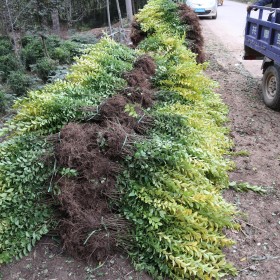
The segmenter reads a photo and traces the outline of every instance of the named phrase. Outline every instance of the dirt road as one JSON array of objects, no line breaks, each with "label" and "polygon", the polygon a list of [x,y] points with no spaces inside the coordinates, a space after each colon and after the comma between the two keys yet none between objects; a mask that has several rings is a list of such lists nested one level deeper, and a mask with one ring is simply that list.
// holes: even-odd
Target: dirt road
[{"label": "dirt road", "polygon": [[220,84],[218,91],[229,108],[229,123],[232,138],[235,143],[235,148],[233,152],[233,159],[236,164],[236,168],[230,175],[231,181],[244,182],[265,187],[267,194],[263,196],[252,192],[246,193],[239,193],[232,191],[227,191],[224,196],[234,204],[241,212],[237,222],[241,222],[242,228],[241,232],[228,231],[227,234],[236,241],[236,245],[226,251],[227,257],[239,268],[239,276],[232,278],[228,277],[224,279],[261,280],[280,280],[280,151],[279,147],[280,125],[280,113],[267,108],[263,103],[260,97],[260,78],[252,75],[232,53],[232,45],[227,44],[214,34],[206,21],[202,21],[203,25],[206,48],[210,65],[207,74]]},{"label": "dirt road", "polygon": [[[246,8],[247,4],[226,0],[225,0],[223,6],[218,6],[218,16],[216,20],[209,19],[205,19],[201,20],[202,26],[206,28],[212,32],[223,44],[227,49],[232,56],[237,59],[237,63],[241,63],[244,65],[245,69],[249,71],[253,77],[258,77],[259,79],[262,75],[261,68],[261,61],[245,61],[242,59],[243,55],[244,33],[246,21]],[[228,62],[223,60],[218,63],[224,64]],[[252,17],[256,13],[252,11]]]}]

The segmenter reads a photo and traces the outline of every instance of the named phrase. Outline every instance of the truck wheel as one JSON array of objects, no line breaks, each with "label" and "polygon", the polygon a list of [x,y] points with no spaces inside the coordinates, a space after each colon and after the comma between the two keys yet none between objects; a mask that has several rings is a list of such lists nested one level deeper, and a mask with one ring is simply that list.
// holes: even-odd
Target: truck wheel
[{"label": "truck wheel", "polygon": [[264,102],[269,108],[276,109],[280,109],[280,76],[279,71],[280,71],[279,67],[275,65],[270,65],[265,71],[263,76],[262,87],[262,95]]}]

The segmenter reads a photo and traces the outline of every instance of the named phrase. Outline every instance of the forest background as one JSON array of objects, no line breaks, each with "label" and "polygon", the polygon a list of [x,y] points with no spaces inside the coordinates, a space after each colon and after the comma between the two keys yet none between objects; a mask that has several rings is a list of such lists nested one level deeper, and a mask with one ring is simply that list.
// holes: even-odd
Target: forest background
[{"label": "forest background", "polygon": [[147,0],[83,0],[79,1],[75,0],[66,0],[62,1],[54,0],[0,0],[0,115],[4,116],[7,112],[14,100],[26,94],[28,90],[41,88],[45,83],[52,82],[59,78],[63,78],[67,73],[68,66],[73,62],[73,58],[80,55],[84,45],[90,43],[96,43],[98,39],[96,34],[85,32],[94,28],[114,25],[115,22],[120,22],[125,25],[129,22],[120,20],[127,17],[131,19],[133,13],[134,14],[147,3]]}]

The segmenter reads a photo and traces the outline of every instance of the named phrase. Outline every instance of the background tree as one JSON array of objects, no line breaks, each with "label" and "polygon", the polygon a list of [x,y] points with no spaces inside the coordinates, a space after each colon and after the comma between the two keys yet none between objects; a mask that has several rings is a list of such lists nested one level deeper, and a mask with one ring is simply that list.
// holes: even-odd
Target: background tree
[{"label": "background tree", "polygon": [[132,0],[125,0],[126,6],[127,17],[130,23],[133,21],[133,17],[132,4]]},{"label": "background tree", "polygon": [[[51,33],[59,35],[62,25],[67,28],[72,27],[78,27],[81,25],[85,25],[89,28],[93,28],[108,25],[107,17],[106,0],[35,0],[0,0],[0,35],[8,35],[13,43],[14,47],[15,53],[19,52],[20,46],[18,42],[22,35],[27,32],[31,33],[44,32],[44,34]],[[146,4],[147,0],[125,0],[115,1],[109,0],[110,9],[110,13],[112,21],[119,20],[121,14],[128,17],[129,21],[131,21],[134,13],[135,13]]]}]

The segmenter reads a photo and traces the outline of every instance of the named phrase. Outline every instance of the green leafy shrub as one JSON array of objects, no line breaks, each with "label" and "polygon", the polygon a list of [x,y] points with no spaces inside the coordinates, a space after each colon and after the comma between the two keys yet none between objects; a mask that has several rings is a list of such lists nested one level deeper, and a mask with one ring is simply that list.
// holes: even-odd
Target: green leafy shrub
[{"label": "green leafy shrub", "polygon": [[82,57],[77,59],[77,63],[72,66],[66,79],[47,86],[43,90],[31,91],[27,97],[15,103],[15,109],[19,112],[11,121],[6,123],[4,127],[0,133],[4,134],[11,132],[17,134],[21,134],[32,131],[36,131],[40,134],[45,134],[57,132],[63,125],[73,119],[85,117],[87,114],[80,110],[79,107],[90,105],[99,105],[101,101],[115,93],[116,91],[125,87],[126,83],[122,76],[123,73],[132,69],[132,64],[136,58],[133,50],[129,49],[128,47],[122,46],[109,39],[103,39],[98,44],[90,46]]},{"label": "green leafy shrub", "polygon": [[[15,256],[19,258],[28,253],[40,237],[48,231],[52,224],[52,207],[45,201],[49,188],[48,183],[55,168],[55,164],[52,160],[52,146],[42,137],[35,136],[35,134],[46,135],[57,132],[65,123],[78,118],[87,117],[89,113],[85,113],[81,110],[81,106],[92,105],[98,106],[106,98],[114,94],[116,90],[124,88],[127,84],[121,77],[124,72],[130,70],[135,59],[134,51],[118,44],[109,39],[105,39],[98,44],[89,48],[84,56],[77,60],[77,64],[73,66],[71,72],[65,81],[59,81],[40,90],[29,92],[28,96],[17,102],[15,107],[19,112],[6,126],[2,133],[13,132],[6,141],[0,143],[0,263],[10,262]],[[79,76],[84,78],[79,80]]]},{"label": "green leafy shrub", "polygon": [[27,70],[30,70],[30,65],[36,64],[37,60],[43,57],[44,57],[44,53],[43,44],[40,38],[35,36],[27,36],[22,39],[22,44],[23,48],[21,51],[21,57],[24,64]]},{"label": "green leafy shrub", "polygon": [[0,114],[1,114],[5,113],[7,105],[7,100],[6,96],[4,92],[0,90]]},{"label": "green leafy shrub", "polygon": [[0,37],[0,56],[2,56],[12,53],[12,50],[13,46],[10,40],[8,39],[10,38],[4,37]]},{"label": "green leafy shrub", "polygon": [[[0,206],[0,233],[0,262],[8,262],[15,255],[20,256],[28,252],[34,243],[48,228],[51,212],[47,204],[37,203],[44,200],[46,189],[43,184],[51,173],[51,169],[38,160],[46,154],[52,154],[52,149],[42,138],[34,135],[45,135],[58,132],[62,126],[72,120],[85,119],[90,116],[80,108],[89,105],[98,107],[102,101],[127,86],[122,77],[123,73],[132,69],[133,62],[138,54],[147,52],[155,58],[158,68],[153,82],[159,89],[156,105],[145,113],[151,115],[155,123],[146,137],[142,136],[135,144],[135,154],[129,156],[123,161],[124,171],[119,177],[118,186],[122,196],[117,203],[120,211],[134,227],[131,233],[132,245],[129,252],[137,268],[146,270],[156,279],[219,279],[229,273],[235,274],[236,270],[225,260],[222,248],[233,243],[223,235],[224,227],[237,228],[233,221],[235,209],[223,200],[220,191],[229,185],[227,172],[232,166],[224,156],[232,145],[227,136],[228,131],[223,125],[226,120],[227,108],[213,91],[216,84],[205,77],[202,71],[205,66],[196,64],[194,54],[187,50],[180,36],[171,36],[173,18],[175,28],[180,34],[172,1],[162,0],[149,1],[153,11],[146,9],[147,15],[140,15],[147,21],[146,25],[153,30],[153,46],[144,41],[136,51],[117,44],[109,39],[105,39],[90,47],[71,69],[65,81],[59,81],[38,91],[33,91],[14,105],[18,113],[2,130],[2,134],[12,137],[9,141],[0,144],[0,183],[3,202]],[[133,104],[124,109],[134,117],[139,117]],[[162,17],[168,16],[168,25]],[[157,29],[157,24],[166,25]],[[171,12],[172,16],[168,15],[165,9]],[[39,204],[42,212],[37,212]]]},{"label": "green leafy shrub", "polygon": [[50,76],[51,71],[55,70],[55,69],[57,65],[56,61],[53,60],[49,58],[45,57],[38,59],[34,68],[35,71],[40,78],[45,82],[47,81],[49,74]]},{"label": "green leafy shrub", "polygon": [[19,71],[11,71],[7,79],[7,83],[13,92],[14,93],[19,96],[24,95],[25,95],[31,84],[31,81],[29,76],[24,73],[24,72],[19,70]]},{"label": "green leafy shrub", "polygon": [[188,95],[188,99],[197,99],[200,94],[204,91],[209,91],[210,89],[206,88],[204,84],[209,84],[209,88],[215,86],[215,82],[211,82],[205,77],[199,74],[205,68],[205,64],[197,65],[194,54],[184,46],[184,40],[174,36],[171,37],[163,33],[158,34],[155,34],[143,41],[138,47],[142,49],[159,53],[165,53],[164,57],[155,55],[159,66],[155,77],[154,78],[155,84],[163,89],[166,89],[180,93],[182,95]]},{"label": "green leafy shrub", "polygon": [[45,203],[47,190],[46,183],[50,176],[52,168],[46,166],[42,161],[42,157],[51,152],[51,147],[44,140],[36,138],[32,136],[22,136],[0,144],[0,156],[1,160],[0,165],[0,233],[0,263],[10,262],[13,257],[19,258],[28,253],[34,245],[36,241],[40,239],[42,235],[47,232],[50,224],[51,208]]},{"label": "green leafy shrub", "polygon": [[11,72],[16,70],[20,68],[20,65],[18,61],[14,55],[12,54],[5,54],[7,55],[0,56],[0,75],[3,82],[5,82],[10,73]]},{"label": "green leafy shrub", "polygon": [[[219,279],[227,274],[235,274],[237,270],[227,263],[221,248],[231,245],[232,241],[225,237],[222,231],[224,227],[239,227],[233,223],[234,207],[225,202],[219,192],[228,186],[228,179],[227,172],[231,167],[231,163],[223,157],[232,145],[227,136],[228,130],[222,126],[226,120],[227,108],[213,91],[215,84],[203,75],[203,65],[196,65],[195,57],[184,45],[182,40],[162,33],[154,35],[152,39],[148,38],[140,46],[144,51],[148,50],[156,58],[158,65],[157,73],[154,82],[162,91],[157,94],[158,100],[156,107],[150,111],[155,121],[154,128],[150,133],[147,141],[136,144],[137,150],[135,155],[126,159],[126,170],[119,180],[119,187],[124,199],[119,205],[127,219],[136,226],[133,232],[135,247],[130,253],[137,268],[146,270],[156,279],[163,279],[167,276],[173,279]],[[148,43],[153,40],[153,47]]]},{"label": "green leafy shrub", "polygon": [[253,191],[260,194],[266,194],[267,192],[267,190],[262,186],[250,185],[249,183],[245,182],[234,182],[234,181],[229,183],[229,187],[233,189],[238,192],[244,192]]},{"label": "green leafy shrub", "polygon": [[164,0],[157,0],[153,1],[149,1],[148,3],[135,18],[139,28],[133,28],[131,38],[133,43],[137,44],[141,41],[141,37],[145,34],[151,35],[155,34],[167,34],[171,37],[175,37],[182,38],[186,47],[196,54],[196,59],[197,63],[203,63],[205,60],[205,55],[203,50],[204,40],[203,38],[199,20],[197,16],[191,8],[181,1],[182,4],[173,3],[176,1]]},{"label": "green leafy shrub", "polygon": [[227,264],[220,248],[233,244],[222,233],[222,227],[227,226],[232,226],[232,216],[234,212],[234,208],[225,202],[205,174],[210,166],[202,159],[189,152],[189,146],[155,136],[151,141],[139,145],[135,156],[127,161],[129,172],[124,174],[120,181],[121,188],[124,198],[122,202],[124,214],[135,225],[134,238],[135,247],[131,254],[137,268],[145,269],[157,279],[168,276],[174,279],[189,279],[196,275],[199,279],[218,278],[227,273],[235,272],[231,265]]},{"label": "green leafy shrub", "polygon": [[140,12],[136,15],[136,19],[141,25],[141,29],[149,34],[153,34],[154,32],[161,33],[167,33],[173,36],[176,35],[179,37],[183,37],[186,27],[182,24],[178,15],[178,5],[172,1],[166,0],[165,1],[159,0],[154,0],[148,2]]},{"label": "green leafy shrub", "polygon": [[79,33],[74,35],[70,37],[71,41],[83,44],[95,44],[99,41],[98,40],[95,35],[87,33]]},{"label": "green leafy shrub", "polygon": [[221,249],[233,243],[223,235],[223,227],[239,228],[233,221],[235,210],[233,206],[225,202],[219,191],[229,185],[227,172],[233,166],[224,156],[232,145],[228,138],[228,129],[222,126],[226,122],[227,108],[213,91],[216,84],[204,76],[202,71],[206,65],[197,65],[194,54],[187,50],[182,36],[180,24],[176,15],[175,4],[167,0],[155,0],[148,3],[137,17],[144,31],[152,35],[143,41],[139,47],[142,51],[150,53],[156,59],[158,67],[154,82],[162,91],[157,95],[158,101],[156,107],[151,111],[155,124],[146,141],[136,144],[137,150],[134,156],[126,158],[126,170],[119,179],[119,185],[123,198],[119,205],[127,219],[134,224],[134,248],[129,252],[137,268],[147,270],[156,280],[168,277],[172,279],[219,279],[228,274],[236,274],[236,269],[226,261]]}]

